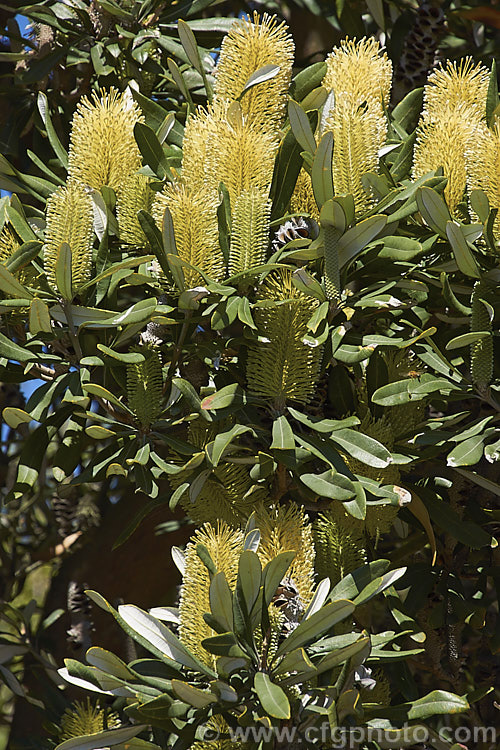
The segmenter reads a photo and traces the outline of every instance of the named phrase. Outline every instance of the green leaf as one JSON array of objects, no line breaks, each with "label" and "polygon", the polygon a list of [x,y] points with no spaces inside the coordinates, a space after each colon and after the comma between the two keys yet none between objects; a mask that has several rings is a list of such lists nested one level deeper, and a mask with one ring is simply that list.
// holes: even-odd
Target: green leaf
[{"label": "green leaf", "polygon": [[32,421],[33,417],[29,413],[22,409],[15,407],[7,407],[3,409],[2,414],[3,419],[7,425],[13,429],[15,429],[21,424],[26,424]]},{"label": "green leaf", "polygon": [[474,331],[455,337],[448,342],[445,347],[448,351],[468,346],[472,343],[492,335],[490,331]]},{"label": "green leaf", "polygon": [[143,639],[150,643],[167,658],[175,661],[190,669],[214,676],[212,670],[201,663],[193,656],[189,652],[175,635],[162,623],[148,613],[133,605],[119,605],[118,610],[119,615],[130,628]]},{"label": "green leaf", "polygon": [[275,594],[276,590],[280,584],[296,555],[296,551],[283,551],[267,563],[263,571],[262,577],[264,588],[264,595],[263,604],[267,607],[271,602]]},{"label": "green leaf", "polygon": [[290,705],[287,697],[282,688],[272,682],[268,674],[261,672],[256,672],[254,679],[254,686],[260,702],[267,714],[277,719],[290,719]]},{"label": "green leaf", "polygon": [[301,148],[290,128],[282,140],[279,148],[274,171],[270,194],[273,201],[271,220],[274,220],[284,215],[291,197],[293,193],[298,176],[302,166],[303,160],[301,156]]},{"label": "green leaf", "polygon": [[132,726],[100,732],[67,740],[57,745],[56,750],[95,750],[99,748],[126,743],[148,727],[144,723]]},{"label": "green leaf", "polygon": [[465,698],[446,691],[436,690],[423,697],[413,701],[412,702],[407,714],[407,720],[422,719],[437,715],[459,713],[468,710],[470,707],[468,702]]},{"label": "green leaf", "polygon": [[29,315],[29,325],[30,333],[34,335],[38,333],[52,333],[52,329],[49,311],[45,302],[38,298],[35,298],[31,301]]},{"label": "green leaf", "polygon": [[[155,258],[151,255],[145,255],[138,257],[132,257],[111,265],[104,271],[78,288],[80,293],[97,284],[101,281],[113,275],[122,269],[135,267],[149,262]],[[141,300],[141,302],[146,302],[146,300]]]},{"label": "green leaf", "polygon": [[345,233],[339,240],[337,246],[338,250],[339,266],[342,267],[349,263],[380,233],[387,223],[387,217],[384,215],[376,215],[359,222]]},{"label": "green leaf", "polygon": [[171,682],[173,691],[179,699],[197,708],[204,708],[213,703],[217,702],[217,696],[210,692],[201,690],[185,682],[174,679]]},{"label": "green leaf", "polygon": [[[464,520],[444,501],[435,497],[430,493],[422,492],[422,488],[419,488],[420,495],[426,506],[432,521],[463,544],[474,549],[479,549],[485,546],[494,546],[494,539],[489,533],[474,522]],[[461,474],[463,470],[457,469]],[[472,472],[467,472],[468,476]]]},{"label": "green leaf", "polygon": [[447,223],[451,220],[451,215],[445,202],[436,191],[428,187],[419,187],[416,193],[416,199],[418,208],[423,218],[430,228],[445,238],[446,236]]},{"label": "green leaf", "polygon": [[303,150],[314,154],[316,150],[316,143],[312,129],[308,118],[303,108],[292,99],[290,99],[288,105],[288,114],[292,131],[295,137]]},{"label": "green leaf", "polygon": [[189,26],[183,19],[179,19],[178,24],[178,33],[182,45],[192,66],[202,75],[204,74],[204,70],[201,61],[196,39],[192,30]]},{"label": "green leaf", "polygon": [[219,572],[214,575],[210,584],[209,596],[212,615],[224,626],[224,630],[229,632],[232,631],[233,625],[232,593],[227,582],[226,576],[223,572]]},{"label": "green leaf", "polygon": [[168,169],[163,148],[154,130],[144,123],[137,122],[134,127],[134,134],[137,144],[145,162],[152,169],[154,173],[162,177]]},{"label": "green leaf", "polygon": [[0,263],[0,290],[1,290],[8,295],[16,298],[25,299],[31,299],[33,295],[23,286],[19,282],[7,268],[5,265]]},{"label": "green leaf", "polygon": [[137,352],[118,352],[102,344],[98,343],[97,348],[105,354],[114,359],[127,364],[134,364],[139,363],[144,361],[145,357],[141,353]]},{"label": "green leaf", "polygon": [[256,434],[255,431],[250,427],[239,424],[232,427],[229,431],[218,434],[212,444],[212,449],[209,454],[209,459],[212,465],[216,468],[224,451],[231,443],[235,437],[250,431],[255,438]]},{"label": "green leaf", "polygon": [[462,225],[450,220],[446,222],[445,228],[446,234],[451,246],[458,267],[463,274],[472,278],[480,279],[480,273],[472,252],[464,235]]},{"label": "green leaf", "polygon": [[477,463],[481,460],[483,453],[483,446],[486,435],[476,435],[459,443],[447,456],[447,465],[452,467],[473,465]]},{"label": "green leaf", "polygon": [[365,651],[369,655],[370,639],[366,637],[362,637],[354,643],[335,650],[323,657],[320,661],[315,664],[313,669],[309,673],[305,671],[301,674],[293,675],[283,681],[283,684],[288,686],[298,682],[303,682],[324,672],[330,670]]},{"label": "green leaf", "polygon": [[304,649],[300,648],[292,651],[286,654],[279,664],[277,668],[273,669],[273,675],[279,675],[288,672],[315,672],[315,668],[312,662],[308,657]]},{"label": "green leaf", "polygon": [[64,242],[59,247],[55,264],[55,275],[57,288],[64,299],[71,301],[73,297],[72,282],[72,256],[71,249],[68,243]]},{"label": "green leaf", "polygon": [[329,597],[333,601],[346,598],[353,600],[376,577],[381,576],[385,573],[390,564],[389,560],[381,559],[364,565],[358,568],[343,578],[332,590]]},{"label": "green leaf", "polygon": [[37,101],[38,110],[43,123],[51,146],[55,154],[64,168],[68,169],[68,153],[60,141],[54,128],[50,114],[49,104],[46,95],[41,91],[39,91]]},{"label": "green leaf", "polygon": [[350,615],[354,611],[355,607],[351,601],[347,600],[338,600],[323,607],[317,612],[310,616],[307,620],[303,620],[298,626],[281,644],[276,653],[276,658],[284,653],[304,645],[316,639],[321,635],[332,628],[336,624]]},{"label": "green leaf", "polygon": [[266,64],[251,74],[245,83],[241,93],[238,98],[239,101],[245,93],[255,86],[272,79],[280,72],[280,67],[273,64]]},{"label": "green leaf", "polygon": [[237,592],[241,594],[246,608],[246,612],[250,614],[258,596],[261,585],[262,572],[260,560],[256,553],[250,550],[246,550],[241,553],[238,568]]},{"label": "green leaf", "polygon": [[311,171],[311,175],[313,190],[316,202],[320,209],[326,201],[334,198],[332,165],[333,145],[333,133],[327,132],[322,138],[316,150]]},{"label": "green leaf", "polygon": [[405,574],[407,568],[403,567],[388,572],[370,582],[359,594],[354,600],[353,603],[357,606],[364,604],[375,596],[382,592],[386,589],[391,586]]},{"label": "green leaf", "polygon": [[495,112],[499,105],[499,103],[497,73],[497,67],[495,58],[493,57],[492,62],[492,66],[489,81],[486,103],[485,115],[488,126],[491,127],[495,125]]},{"label": "green leaf", "polygon": [[295,446],[295,441],[292,429],[286,417],[281,416],[273,421],[272,436],[272,443],[270,449],[289,450],[293,450]]},{"label": "green leaf", "polygon": [[219,391],[204,398],[201,403],[201,409],[216,410],[231,407],[243,406],[246,402],[246,397],[245,393],[238,384],[232,384],[223,388]]},{"label": "green leaf", "polygon": [[135,679],[135,673],[117,656],[113,653],[100,647],[90,647],[87,651],[85,656],[87,663],[113,676],[126,681],[131,679]]},{"label": "green leaf", "polygon": [[378,252],[378,258],[387,258],[393,260],[410,260],[419,255],[422,251],[422,244],[415,239],[409,237],[399,236],[386,236],[383,238],[384,246]]},{"label": "green leaf", "polygon": [[5,334],[0,333],[0,356],[9,359],[20,362],[25,362],[38,359],[38,356],[34,353],[17,345],[4,335]]},{"label": "green leaf", "polygon": [[339,445],[352,456],[362,462],[370,466],[377,468],[384,468],[392,462],[392,458],[389,452],[383,445],[373,438],[348,428],[331,432],[330,440]]},{"label": "green leaf", "polygon": [[333,470],[329,470],[319,474],[302,474],[299,479],[316,494],[322,497],[343,501],[348,500],[356,495],[356,489],[352,481],[347,477]]}]

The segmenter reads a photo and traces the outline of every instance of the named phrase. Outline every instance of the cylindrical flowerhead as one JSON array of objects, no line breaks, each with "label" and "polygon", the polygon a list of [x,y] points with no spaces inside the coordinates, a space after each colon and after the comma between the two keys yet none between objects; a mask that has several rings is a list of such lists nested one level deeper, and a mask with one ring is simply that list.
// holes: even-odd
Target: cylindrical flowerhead
[{"label": "cylindrical flowerhead", "polygon": [[444,196],[451,213],[456,214],[460,203],[464,197],[467,179],[465,154],[469,143],[476,137],[476,132],[479,122],[473,109],[464,104],[453,107],[446,105],[434,107],[433,111],[423,116],[417,131],[417,138],[414,151],[413,176],[416,179],[443,166],[444,175],[448,180],[444,192]]},{"label": "cylindrical flowerhead", "polygon": [[68,172],[69,177],[90,187],[98,190],[105,185],[110,187],[117,192],[126,177],[136,172],[141,167],[141,155],[134,137],[134,127],[136,123],[144,121],[140,110],[129,92],[120,93],[112,87],[109,92],[93,93],[90,101],[86,96],[80,101],[73,119],[70,143]]},{"label": "cylindrical flowerhead", "polygon": [[309,332],[308,323],[318,304],[318,300],[307,296],[293,286],[290,271],[270,274],[259,291],[259,297],[265,306],[254,308],[255,319],[258,329],[259,340],[248,348],[247,377],[249,390],[271,401],[276,411],[281,411],[287,402],[294,401],[305,403],[312,397],[319,374],[322,352],[322,346],[312,346],[303,339]]},{"label": "cylindrical flowerhead", "polygon": [[303,604],[307,606],[312,598],[315,576],[314,564],[315,554],[312,531],[312,527],[307,516],[302,508],[291,502],[285,505],[276,506],[270,509],[261,506],[256,509],[256,525],[261,533],[261,539],[257,552],[263,568],[271,560],[281,553],[287,550],[293,550],[297,553],[286,574],[286,578],[291,580]]},{"label": "cylindrical flowerhead", "polygon": [[480,123],[471,139],[468,142],[465,155],[467,176],[467,182],[469,194],[474,190],[479,189],[483,190],[487,195],[491,209],[499,209],[493,225],[493,235],[500,251],[500,120],[497,121],[491,130],[484,123]]},{"label": "cylindrical flowerhead", "polygon": [[17,236],[12,228],[9,224],[5,224],[0,233],[0,264],[4,264],[8,262],[10,258],[14,253],[19,248],[21,244]]},{"label": "cylindrical flowerhead", "polygon": [[489,332],[488,335],[472,343],[470,348],[471,362],[471,376],[474,383],[480,388],[484,390],[491,381],[493,373],[493,344],[492,325],[489,312],[485,302],[489,302],[488,297],[488,291],[484,283],[476,282],[472,296],[471,305],[472,309],[471,318],[471,332]]},{"label": "cylindrical flowerhead", "polygon": [[106,710],[95,703],[93,703],[88,696],[86,702],[82,702],[76,701],[71,707],[66,709],[61,719],[61,725],[59,739],[63,741],[100,732],[106,729],[111,729],[120,726],[120,721],[117,714]]},{"label": "cylindrical flowerhead", "polygon": [[150,189],[150,179],[145,175],[134,173],[125,178],[117,191],[117,203],[116,210],[120,234],[120,241],[125,244],[132,245],[141,248],[147,245],[146,237],[137,218],[138,210],[144,210],[150,213],[155,193]]},{"label": "cylindrical flowerhead", "polygon": [[290,200],[290,214],[307,214],[318,222],[319,216],[319,211],[313,192],[311,177],[303,167],[298,175],[294,190]]},{"label": "cylindrical flowerhead", "polygon": [[379,152],[385,143],[387,130],[387,121],[380,102],[373,97],[367,97],[363,103],[359,104],[348,96],[341,93],[333,108],[325,119],[325,130],[332,132],[334,137],[333,160],[333,181],[336,195],[353,195],[357,214],[361,214],[370,207],[372,200],[363,187],[362,176],[368,172],[378,172]]},{"label": "cylindrical flowerhead", "polygon": [[326,57],[327,71],[321,85],[329,91],[333,91],[337,100],[347,97],[352,105],[359,106],[369,98],[374,99],[385,106],[389,103],[392,80],[392,64],[386,53],[382,51],[380,43],[372,38],[363,38],[359,40],[345,40]]},{"label": "cylindrical flowerhead", "polygon": [[222,43],[220,55],[216,70],[215,100],[235,101],[240,96],[249,77],[258,70],[267,65],[279,66],[279,72],[271,79],[255,86],[245,93],[241,101],[242,109],[250,124],[274,133],[278,131],[282,124],[285,116],[286,98],[291,78],[294,53],[294,44],[286,25],[277,21],[276,17],[270,17],[265,13],[261,20],[256,12],[252,21],[247,17],[236,20]]},{"label": "cylindrical flowerhead", "polygon": [[335,585],[347,575],[362,565],[366,562],[366,555],[364,547],[364,536],[362,528],[358,525],[351,524],[348,519],[335,518],[329,513],[319,515],[314,524],[314,538],[316,553],[316,561],[315,565],[319,580],[329,576],[332,585]]},{"label": "cylindrical flowerhead", "polygon": [[182,181],[187,185],[193,188],[203,185],[216,192],[222,181],[228,190],[232,207],[240,194],[246,190],[256,189],[262,193],[268,193],[272,179],[278,142],[275,135],[259,126],[255,126],[244,116],[239,103],[220,102],[205,110],[201,109],[187,124],[183,143]]},{"label": "cylindrical flowerhead", "polygon": [[185,569],[180,594],[179,615],[180,619],[179,636],[182,642],[199,660],[208,665],[213,666],[216,658],[207,652],[201,643],[204,639],[216,635],[203,618],[203,614],[211,612],[209,595],[210,585],[209,574],[196,549],[198,544],[204,545],[208,551],[218,572],[223,572],[231,589],[236,585],[239,558],[243,548],[243,532],[232,528],[223,522],[217,522],[215,526],[206,524],[195,532],[186,548]]},{"label": "cylindrical flowerhead", "polygon": [[163,388],[162,367],[157,351],[142,346],[139,351],[146,358],[141,362],[127,365],[127,388],[128,406],[134,413],[137,419],[143,427],[148,427],[157,420],[162,410],[162,392]]},{"label": "cylindrical flowerhead", "polygon": [[[181,499],[181,503],[188,516],[197,524],[208,522],[214,524],[221,520],[235,527],[240,526],[250,516],[257,502],[265,502],[267,495],[265,488],[253,483],[246,467],[221,460],[193,499],[186,492]],[[216,438],[218,431],[212,424],[198,419],[190,423],[188,434],[188,441],[201,451]],[[170,477],[170,484],[174,490],[188,480],[188,473],[182,471]],[[217,426],[220,432],[229,429],[229,424],[223,426],[218,421]]]},{"label": "cylindrical flowerhead", "polygon": [[67,243],[71,249],[72,265],[72,285],[74,292],[90,278],[92,262],[93,226],[93,208],[92,199],[82,184],[70,180],[67,185],[59,188],[50,195],[47,201],[46,212],[46,222],[44,252],[44,266],[48,281],[53,287],[57,288],[55,273],[55,268],[60,248],[62,243]]},{"label": "cylindrical flowerhead", "polygon": [[[200,186],[194,187],[180,182],[167,185],[163,192],[157,195],[152,210],[152,214],[160,229],[166,207],[171,211],[178,255],[188,263],[198,267],[213,279],[221,279],[224,273],[224,259],[219,245],[217,215],[217,192]],[[184,266],[183,270],[187,288],[193,288],[203,282],[199,272]]]},{"label": "cylindrical flowerhead", "polygon": [[257,189],[244,190],[237,198],[232,208],[232,222],[231,241],[229,259],[229,274],[233,275],[264,263],[269,242],[269,232],[271,203],[266,194],[261,192]]},{"label": "cylindrical flowerhead", "polygon": [[471,109],[476,120],[484,119],[490,72],[480,64],[474,65],[473,59],[469,57],[456,62],[447,61],[446,68],[440,67],[429,75],[427,84],[424,89],[424,113],[433,118],[440,118],[441,109],[453,108],[463,105]]}]

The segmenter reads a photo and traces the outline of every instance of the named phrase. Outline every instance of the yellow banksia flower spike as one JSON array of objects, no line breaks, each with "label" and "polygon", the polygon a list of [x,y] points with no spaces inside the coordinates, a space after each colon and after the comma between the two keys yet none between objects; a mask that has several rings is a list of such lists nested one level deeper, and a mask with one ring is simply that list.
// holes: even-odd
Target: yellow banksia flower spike
[{"label": "yellow banksia flower spike", "polygon": [[347,575],[362,565],[366,562],[366,554],[364,546],[364,535],[360,526],[353,525],[346,519],[334,519],[329,512],[319,515],[314,524],[314,539],[316,554],[316,561],[315,566],[319,579],[328,578],[334,586]]},{"label": "yellow banksia flower spike", "polygon": [[489,72],[482,64],[474,65],[470,57],[457,63],[448,61],[446,67],[441,67],[431,73],[424,89],[424,108],[417,132],[417,137],[414,153],[413,176],[417,178],[442,166],[448,180],[444,195],[451,213],[457,215],[458,207],[464,196],[467,181],[466,152],[469,146],[476,138],[478,128],[484,118],[489,79]]},{"label": "yellow banksia flower spike", "polygon": [[271,184],[278,141],[275,135],[262,128],[253,126],[244,115],[238,103],[219,102],[204,109],[200,108],[195,116],[188,121],[183,143],[182,181],[192,188],[203,185],[216,192],[221,181],[227,187],[232,205],[238,196],[245,190],[256,189],[262,192],[268,192]]},{"label": "yellow banksia flower spike", "polygon": [[482,119],[485,115],[485,107],[490,74],[487,68],[480,64],[474,65],[473,59],[469,57],[456,62],[448,61],[445,67],[439,67],[430,74],[424,90],[424,113],[432,117],[436,109],[446,106],[453,108],[463,105],[471,109],[474,114],[475,119]]},{"label": "yellow banksia flower spike", "polygon": [[71,707],[66,709],[61,719],[61,723],[59,739],[63,741],[87,735],[95,734],[101,732],[106,729],[111,729],[120,726],[120,721],[118,715],[114,712],[108,711],[95,704],[87,697],[86,703],[77,701]]},{"label": "yellow banksia flower spike", "polygon": [[117,191],[117,203],[116,210],[120,234],[120,242],[142,248],[148,243],[137,217],[138,210],[144,210],[150,213],[155,194],[150,188],[150,179],[145,175],[135,173],[126,177]]},{"label": "yellow banksia flower spike", "polygon": [[479,281],[474,286],[471,303],[471,323],[470,328],[472,332],[488,331],[489,335],[472,343],[470,347],[471,361],[471,376],[474,383],[480,388],[484,390],[489,384],[492,378],[493,372],[493,344],[492,325],[488,309],[483,301],[488,298],[488,292],[485,284]]},{"label": "yellow banksia flower spike", "polygon": [[[160,228],[166,207],[171,211],[177,249],[180,258],[198,267],[211,277],[217,280],[222,278],[224,271],[224,261],[218,238],[217,208],[218,202],[217,193],[202,187],[195,188],[181,182],[166,186],[163,192],[158,194],[153,205],[152,214]],[[202,277],[194,270],[184,266],[183,270],[187,288],[193,288],[204,282]]]},{"label": "yellow banksia flower spike", "polygon": [[322,346],[313,347],[302,340],[309,333],[307,324],[319,303],[314,299],[305,295],[293,286],[290,271],[269,274],[259,291],[259,300],[276,303],[273,305],[254,308],[254,315],[260,338],[259,342],[249,347],[247,366],[247,378],[250,391],[272,401],[275,409],[281,411],[287,401],[307,402],[313,395],[319,374],[322,352]]},{"label": "yellow banksia flower spike", "polygon": [[474,190],[479,189],[483,190],[488,198],[491,209],[499,209],[493,225],[493,235],[498,246],[500,246],[500,122],[498,118],[490,130],[485,123],[480,123],[472,138],[468,141],[466,152],[467,181],[469,194]]},{"label": "yellow banksia flower spike", "polygon": [[290,200],[290,214],[307,214],[315,220],[319,221],[319,210],[314,195],[311,178],[308,172],[302,168],[298,176],[293,193]]},{"label": "yellow banksia flower spike", "polygon": [[163,388],[162,367],[158,353],[153,349],[141,346],[138,350],[145,357],[144,361],[127,365],[127,389],[128,405],[143,427],[148,427],[157,420],[162,410],[162,396]]},{"label": "yellow banksia flower spike", "polygon": [[0,264],[5,264],[21,245],[13,229],[7,223],[2,229],[0,233]]},{"label": "yellow banksia flower spike", "polygon": [[90,187],[98,190],[105,185],[110,187],[117,192],[125,177],[134,173],[141,167],[141,155],[134,137],[134,127],[137,122],[143,122],[143,117],[138,106],[133,100],[129,92],[120,93],[112,87],[108,92],[93,93],[90,101],[86,96],[80,101],[73,119],[70,142],[68,172],[69,177]]},{"label": "yellow banksia flower spike", "polygon": [[239,557],[243,549],[244,536],[240,530],[236,530],[223,522],[218,522],[213,526],[207,523],[193,535],[186,549],[184,574],[180,594],[179,615],[180,619],[179,636],[182,642],[199,660],[208,665],[213,666],[216,658],[207,652],[201,644],[202,640],[215,634],[203,619],[203,613],[210,613],[210,602],[209,598],[210,578],[205,565],[197,554],[196,548],[198,544],[203,544],[207,549],[214,563],[217,572],[223,572],[231,589],[234,589],[237,578]]},{"label": "yellow banksia flower spike", "polygon": [[252,20],[246,17],[236,20],[222,42],[219,60],[216,68],[215,99],[233,101],[239,97],[248,79],[254,72],[267,65],[276,65],[280,69],[276,76],[269,80],[255,86],[244,94],[241,101],[243,113],[250,124],[276,133],[281,126],[285,117],[287,92],[290,84],[294,54],[294,44],[285,23],[281,23],[274,17],[264,14],[261,19],[255,11]]},{"label": "yellow banksia flower spike", "polygon": [[65,186],[59,187],[48,198],[46,208],[46,222],[44,252],[44,266],[48,281],[56,289],[55,267],[59,251],[62,243],[67,243],[71,249],[72,263],[72,286],[75,291],[90,278],[92,262],[93,226],[93,208],[92,199],[82,184],[71,181]]},{"label": "yellow banksia flower spike", "polygon": [[419,124],[414,152],[413,173],[414,178],[418,178],[431,171],[443,166],[444,174],[448,179],[444,194],[450,213],[456,214],[460,203],[463,199],[466,187],[467,177],[465,155],[468,143],[475,138],[476,129],[479,122],[475,119],[474,111],[465,105],[461,105],[451,108],[446,104],[439,107],[436,106],[432,112],[423,116]]},{"label": "yellow banksia flower spike", "polygon": [[386,140],[387,124],[385,115],[379,103],[372,97],[368,97],[364,103],[359,104],[341,94],[337,102],[325,120],[325,131],[331,131],[334,137],[333,160],[333,181],[336,195],[353,195],[357,213],[362,213],[370,207],[372,200],[365,190],[361,178],[365,173],[378,171],[379,152]]},{"label": "yellow banksia flower spike", "polygon": [[269,240],[269,231],[271,207],[271,203],[266,194],[261,192],[257,189],[244,190],[237,198],[232,209],[232,222],[231,241],[229,259],[229,273],[232,275],[265,262],[267,248]]},{"label": "yellow banksia flower spike", "polygon": [[[252,483],[249,473],[246,467],[221,460],[204,483],[200,491],[193,500],[185,493],[180,501],[185,511],[194,522],[200,524],[207,522],[215,524],[219,519],[233,526],[237,527],[246,521],[254,509],[256,503],[265,502],[267,495],[265,488]],[[213,424],[198,419],[190,423],[188,431],[188,441],[201,451],[217,436],[218,431]],[[182,471],[171,476],[169,481],[174,490],[188,479],[186,473]],[[227,425],[217,422],[220,432],[230,428],[229,420]]]},{"label": "yellow banksia flower spike", "polygon": [[371,198],[364,190],[361,179],[366,172],[378,172],[379,152],[386,142],[387,120],[384,110],[389,101],[392,78],[392,63],[377,41],[365,38],[358,41],[345,41],[327,57],[327,71],[321,85],[334,94],[335,100],[329,111],[324,112],[320,135],[329,131],[334,135],[333,164],[333,181],[336,195],[353,194],[357,214],[362,213],[371,206]]},{"label": "yellow banksia flower spike", "polygon": [[277,506],[268,510],[262,505],[256,508],[256,525],[261,533],[261,539],[257,552],[263,568],[271,560],[281,553],[287,550],[294,550],[296,554],[285,576],[293,582],[304,605],[308,605],[312,597],[314,587],[315,573],[314,565],[315,553],[312,532],[312,528],[307,516],[302,508],[293,503]]},{"label": "yellow banksia flower spike", "polygon": [[379,42],[372,38],[363,38],[359,40],[345,40],[326,57],[327,70],[321,85],[329,91],[334,91],[336,97],[346,96],[352,104],[361,105],[368,97],[372,97],[387,106],[389,102],[392,79],[392,64],[386,53],[382,49]]}]

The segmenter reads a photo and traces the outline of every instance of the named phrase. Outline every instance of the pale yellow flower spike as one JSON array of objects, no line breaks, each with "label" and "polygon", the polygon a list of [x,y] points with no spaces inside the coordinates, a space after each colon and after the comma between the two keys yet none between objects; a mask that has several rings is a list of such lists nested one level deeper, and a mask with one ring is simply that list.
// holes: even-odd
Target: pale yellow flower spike
[{"label": "pale yellow flower spike", "polygon": [[372,200],[365,191],[361,179],[365,173],[378,171],[379,151],[385,143],[387,128],[386,118],[378,101],[371,97],[366,98],[366,103],[359,105],[340,93],[333,109],[326,118],[325,130],[332,132],[334,137],[333,162],[333,180],[336,195],[353,194],[357,214],[362,213],[370,207]]},{"label": "pale yellow flower spike", "polygon": [[[152,214],[161,229],[165,208],[168,207],[172,215],[177,250],[180,257],[187,262],[200,268],[211,277],[217,280],[222,278],[224,271],[224,261],[218,238],[217,209],[217,193],[200,187],[193,188],[180,183],[167,185],[162,193],[158,195],[153,206]],[[187,288],[192,288],[204,282],[197,272],[188,268],[183,268]]]},{"label": "pale yellow flower spike", "polygon": [[459,204],[463,198],[466,185],[466,172],[465,153],[467,145],[471,140],[476,138],[476,131],[478,123],[474,116],[474,111],[466,105],[461,105],[453,108],[443,105],[434,109],[433,113],[423,117],[418,128],[414,152],[413,175],[415,179],[442,166],[445,174],[448,179],[444,194],[449,209],[452,214],[456,214]]},{"label": "pale yellow flower spike", "polygon": [[364,38],[358,41],[354,40],[345,40],[326,59],[327,71],[321,85],[329,91],[333,90],[336,97],[347,96],[352,104],[361,104],[369,97],[374,97],[387,106],[389,101],[392,79],[392,64],[386,53],[382,51],[379,42],[371,38]]},{"label": "pale yellow flower spike", "polygon": [[0,233],[0,264],[5,264],[20,246],[20,243],[11,227],[5,224]]},{"label": "pale yellow flower spike", "polygon": [[500,121],[497,121],[491,130],[482,122],[478,127],[473,138],[469,140],[466,151],[467,179],[469,193],[477,189],[484,190],[489,200],[490,208],[499,210],[493,225],[493,233],[496,243],[500,248]]},{"label": "pale yellow flower spike", "polygon": [[272,508],[268,510],[262,505],[256,508],[256,525],[261,533],[261,539],[257,552],[263,568],[271,560],[281,553],[287,550],[294,550],[296,555],[286,575],[295,585],[302,601],[306,607],[312,598],[315,574],[314,569],[315,552],[313,538],[312,527],[302,508],[293,503]]},{"label": "pale yellow flower spike", "polygon": [[471,57],[455,62],[448,61],[446,68],[440,67],[430,74],[424,90],[424,112],[433,118],[438,116],[439,108],[445,106],[453,108],[463,104],[472,109],[476,118],[481,120],[485,115],[485,106],[490,74],[487,68],[480,64],[474,65]]},{"label": "pale yellow flower spike", "polygon": [[215,527],[206,523],[201,529],[197,530],[187,546],[185,560],[185,571],[180,596],[179,614],[180,620],[179,635],[182,642],[201,662],[213,667],[216,658],[207,652],[201,644],[202,640],[216,634],[205,622],[202,615],[211,611],[209,595],[210,581],[208,570],[196,552],[197,544],[203,544],[208,550],[218,572],[223,572],[231,589],[234,589],[237,578],[239,557],[243,549],[243,533],[232,528],[223,522],[218,522]]},{"label": "pale yellow flower spike", "polygon": [[255,189],[244,191],[239,195],[234,204],[233,208],[231,242],[229,260],[229,274],[232,275],[250,268],[264,263],[268,241],[271,204],[266,195]]},{"label": "pale yellow flower spike", "polygon": [[309,174],[305,169],[301,169],[297,179],[295,187],[290,202],[290,214],[300,214],[307,213],[318,222],[319,216],[319,212],[313,191],[311,178]]},{"label": "pale yellow flower spike", "polygon": [[139,107],[133,100],[129,92],[120,93],[112,87],[109,92],[92,93],[92,102],[84,96],[78,105],[73,121],[70,141],[68,173],[69,177],[98,190],[105,185],[117,191],[125,177],[136,172],[141,167],[141,155],[135,140],[133,131],[136,123],[144,121]]},{"label": "pale yellow flower spike", "polygon": [[232,206],[241,192],[254,188],[263,193],[269,191],[273,175],[275,154],[279,143],[275,136],[263,129],[251,126],[244,116],[238,104],[219,103],[206,110],[201,109],[187,124],[183,147],[182,181],[191,187],[203,184],[216,192],[221,181],[228,189]]},{"label": "pale yellow flower spike", "polygon": [[276,133],[281,126],[285,116],[287,92],[290,84],[294,54],[294,44],[285,23],[278,23],[277,19],[264,14],[261,20],[255,11],[252,22],[248,17],[236,20],[222,43],[220,56],[216,70],[215,99],[235,101],[241,93],[248,78],[259,69],[270,64],[279,66],[280,70],[275,77],[254,87],[245,94],[241,101],[243,112],[249,123]]},{"label": "pale yellow flower spike", "polygon": [[116,210],[119,227],[121,242],[138,247],[145,247],[147,243],[145,235],[137,218],[138,211],[142,209],[150,213],[155,194],[150,187],[150,178],[144,175],[134,173],[125,178],[117,191],[117,203]]},{"label": "pale yellow flower spike", "polygon": [[313,395],[319,375],[322,352],[322,346],[313,346],[303,340],[309,332],[308,323],[318,305],[318,301],[305,295],[293,286],[290,272],[271,273],[259,290],[259,299],[274,301],[274,306],[259,307],[255,309],[255,320],[261,340],[249,346],[247,364],[247,380],[250,391],[271,401],[276,410],[282,410],[288,401],[307,403]]},{"label": "pale yellow flower spike", "polygon": [[92,261],[93,223],[93,210],[92,199],[87,193],[83,185],[70,181],[66,186],[58,188],[47,200],[44,254],[44,265],[48,281],[56,289],[55,266],[60,248],[62,243],[66,243],[70,246],[72,258],[72,286],[75,291],[90,278]]}]

